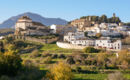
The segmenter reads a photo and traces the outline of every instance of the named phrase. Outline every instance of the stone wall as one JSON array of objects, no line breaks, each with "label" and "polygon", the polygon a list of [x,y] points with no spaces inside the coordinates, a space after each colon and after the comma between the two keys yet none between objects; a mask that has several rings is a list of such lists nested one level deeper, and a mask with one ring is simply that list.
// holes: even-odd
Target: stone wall
[{"label": "stone wall", "polygon": [[71,44],[63,42],[58,42],[56,43],[58,47],[62,48],[71,49],[83,49],[87,46],[82,46]]},{"label": "stone wall", "polygon": [[42,45],[38,45],[38,46],[28,49],[21,50],[19,53],[21,54],[26,53],[32,52],[32,51],[41,47],[42,47]]},{"label": "stone wall", "polygon": [[34,42],[44,43],[42,44],[52,43],[58,40],[59,38],[60,37],[56,37],[51,39],[40,39],[32,37],[22,36],[15,36],[15,39],[19,39],[26,40]]}]

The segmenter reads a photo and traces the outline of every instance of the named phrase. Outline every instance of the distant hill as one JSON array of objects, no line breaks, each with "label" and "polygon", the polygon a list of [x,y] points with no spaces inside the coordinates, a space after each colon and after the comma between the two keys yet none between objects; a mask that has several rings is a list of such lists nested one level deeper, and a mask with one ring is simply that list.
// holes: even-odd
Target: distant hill
[{"label": "distant hill", "polygon": [[67,24],[67,21],[63,19],[57,18],[50,18],[42,17],[41,15],[29,12],[28,12],[26,13],[25,13],[15,16],[12,17],[0,24],[0,28],[14,28],[14,26],[16,22],[18,19],[19,17],[20,19],[20,17],[25,15],[30,17],[33,21],[39,22],[47,26],[54,24],[60,25],[64,25]]}]

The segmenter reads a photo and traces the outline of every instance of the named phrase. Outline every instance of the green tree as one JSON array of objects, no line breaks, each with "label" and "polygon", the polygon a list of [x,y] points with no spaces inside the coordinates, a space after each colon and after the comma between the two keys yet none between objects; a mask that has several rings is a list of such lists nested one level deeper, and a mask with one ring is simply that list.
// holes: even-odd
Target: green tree
[{"label": "green tree", "polygon": [[117,17],[116,16],[115,23],[119,24],[121,21],[119,17]]},{"label": "green tree", "polygon": [[35,58],[41,56],[39,53],[38,49],[37,49],[33,50],[33,51],[30,56],[31,58]]},{"label": "green tree", "polygon": [[73,74],[71,70],[71,67],[67,64],[62,62],[58,62],[60,63],[56,64],[51,68],[50,73],[47,73],[46,77],[47,75],[47,79],[48,78],[51,80],[72,80],[73,76]]},{"label": "green tree", "polygon": [[22,61],[20,57],[21,56],[16,55],[12,55],[5,53],[4,54],[0,54],[0,75],[4,75],[13,76],[17,74],[18,72],[22,67],[21,63]]},{"label": "green tree", "polygon": [[105,53],[98,53],[96,57],[97,65],[97,66],[101,68],[105,68],[107,59],[107,54]]},{"label": "green tree", "polygon": [[92,21],[98,22],[99,18],[99,16],[90,16],[92,17]]},{"label": "green tree", "polygon": [[0,52],[3,53],[5,52],[3,41],[0,41]]},{"label": "green tree", "polygon": [[97,53],[101,50],[96,49],[92,47],[87,47],[82,50],[86,53]]},{"label": "green tree", "polygon": [[100,20],[101,24],[103,22],[107,23],[108,21],[107,20],[107,16],[106,15],[102,15],[99,20]]}]

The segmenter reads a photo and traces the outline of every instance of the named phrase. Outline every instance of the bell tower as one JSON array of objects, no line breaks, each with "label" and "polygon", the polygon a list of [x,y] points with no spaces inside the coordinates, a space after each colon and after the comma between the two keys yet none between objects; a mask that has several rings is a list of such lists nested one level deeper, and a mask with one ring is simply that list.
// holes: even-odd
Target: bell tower
[{"label": "bell tower", "polygon": [[113,17],[116,17],[116,15],[117,14],[113,13]]}]

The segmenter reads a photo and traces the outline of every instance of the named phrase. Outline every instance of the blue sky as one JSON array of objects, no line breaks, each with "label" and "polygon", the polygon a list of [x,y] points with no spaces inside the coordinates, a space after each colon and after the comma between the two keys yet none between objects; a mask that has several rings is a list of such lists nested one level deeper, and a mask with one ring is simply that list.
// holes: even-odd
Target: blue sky
[{"label": "blue sky", "polygon": [[101,16],[102,14],[106,14],[109,17],[111,17],[113,13],[117,13],[115,14],[120,17],[122,21],[126,22],[130,22],[130,0],[1,0],[0,3],[0,22],[1,22],[7,19],[12,16],[26,12],[30,12],[37,13],[45,17],[56,18],[62,18],[68,20],[68,21],[71,20],[78,18],[82,16],[92,15],[96,15]]}]

